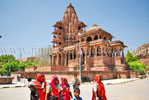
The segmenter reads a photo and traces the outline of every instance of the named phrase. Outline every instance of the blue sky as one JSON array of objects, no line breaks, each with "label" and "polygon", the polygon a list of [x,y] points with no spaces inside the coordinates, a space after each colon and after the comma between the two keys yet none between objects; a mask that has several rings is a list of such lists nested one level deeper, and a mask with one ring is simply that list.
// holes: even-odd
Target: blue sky
[{"label": "blue sky", "polygon": [[[70,2],[71,2],[75,9],[78,16],[79,20],[84,22],[87,26],[86,30],[94,24],[96,24],[100,27],[106,31],[110,33],[115,37],[113,40],[120,40],[124,42],[124,44],[128,46],[126,50],[131,48],[135,49],[139,46],[145,43],[149,42],[149,0],[0,0],[0,34],[3,36],[0,40],[0,48],[6,48],[6,50],[10,48],[24,48],[29,53],[23,54],[23,57],[29,56],[31,55],[30,50],[32,48],[39,48],[46,47],[53,44],[51,42],[53,37],[51,33],[52,33],[54,29],[52,26],[58,21],[62,20],[65,11]],[[0,55],[3,53],[0,49]],[[18,56],[18,53],[15,53],[16,57]]]}]

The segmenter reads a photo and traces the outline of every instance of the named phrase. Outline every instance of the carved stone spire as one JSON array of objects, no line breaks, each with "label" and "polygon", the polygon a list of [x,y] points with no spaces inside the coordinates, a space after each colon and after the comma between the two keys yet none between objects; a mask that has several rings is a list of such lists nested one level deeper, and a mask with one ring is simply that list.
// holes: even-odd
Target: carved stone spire
[{"label": "carved stone spire", "polygon": [[78,25],[79,21],[76,13],[74,7],[70,4],[72,3],[70,3],[66,10],[64,14],[64,16],[62,20],[63,27],[65,32],[69,33],[73,33],[75,32],[73,31],[78,29],[77,23]]},{"label": "carved stone spire", "polygon": [[[57,38],[53,40],[56,40],[52,42],[54,43],[58,46],[60,45],[64,45],[64,47],[67,46],[75,44],[77,42],[76,37],[78,36],[78,32],[82,32],[83,28],[87,26],[82,22],[79,21],[76,13],[74,7],[70,4],[72,3],[70,3],[67,8],[64,14],[64,16],[62,20],[63,21],[56,22],[56,24],[52,27],[55,27],[55,32],[54,30],[53,34],[57,34]],[[61,34],[64,37],[60,39]],[[56,39],[62,40],[58,42]]]}]

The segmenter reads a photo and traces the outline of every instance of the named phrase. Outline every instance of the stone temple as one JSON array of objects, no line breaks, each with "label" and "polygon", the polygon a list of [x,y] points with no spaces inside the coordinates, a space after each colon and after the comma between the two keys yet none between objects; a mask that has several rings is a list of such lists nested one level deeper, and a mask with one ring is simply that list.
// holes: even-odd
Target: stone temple
[{"label": "stone temple", "polygon": [[146,68],[146,70],[148,70],[149,72],[149,43],[146,43],[142,45],[136,49],[133,53],[134,55],[138,57],[139,62],[141,62],[145,64]]},{"label": "stone temple", "polygon": [[[44,74],[46,78],[47,79],[51,79],[53,74],[54,76],[55,74],[59,76],[59,78],[66,77],[68,78],[68,81],[71,81],[74,76],[75,73],[78,73],[82,81],[89,81],[94,80],[95,75],[98,74],[102,74],[102,79],[126,78],[135,78],[140,74],[136,72],[129,71],[127,66],[126,66],[124,54],[124,48],[126,47],[123,42],[119,41],[112,41],[113,37],[112,34],[109,33],[104,30],[97,25],[95,24],[87,30],[85,29],[86,27],[85,23],[79,20],[75,11],[74,7],[70,3],[65,12],[62,20],[57,22],[56,23],[56,24],[52,26],[54,27],[54,31],[52,32],[53,36],[53,42],[52,40],[53,45],[52,54],[50,58],[50,65],[42,66],[38,66],[27,67],[25,68],[25,72],[14,72],[10,75],[13,77],[17,77],[17,74],[21,74],[22,79],[23,78],[29,78],[27,77],[36,78],[37,73]],[[81,65],[81,69],[83,70],[80,71],[80,63]],[[81,59],[81,64],[80,61],[80,57]]]},{"label": "stone temple", "polygon": [[[52,57],[51,70],[61,71],[64,70],[72,71],[79,70],[79,55],[80,53],[81,55],[81,60],[82,70],[95,71],[111,71],[115,70],[120,71],[125,71],[126,69],[125,59],[124,54],[124,48],[126,47],[123,42],[119,41],[112,41],[113,37],[109,32],[107,32],[95,24],[87,30],[85,30],[86,26],[87,26],[84,22],[80,21],[79,21],[78,17],[74,8],[70,3],[65,12],[63,17],[61,21],[56,22],[56,23],[57,24],[53,25],[54,29],[53,33],[53,39],[52,43],[53,43]],[[81,51],[79,54],[79,42],[80,42],[80,45]],[[80,34],[82,35],[77,35]]]}]

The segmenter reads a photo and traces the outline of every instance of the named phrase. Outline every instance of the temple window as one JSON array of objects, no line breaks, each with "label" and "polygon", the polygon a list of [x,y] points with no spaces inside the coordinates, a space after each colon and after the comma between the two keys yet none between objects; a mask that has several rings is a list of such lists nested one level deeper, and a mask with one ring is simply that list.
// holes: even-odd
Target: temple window
[{"label": "temple window", "polygon": [[81,42],[85,41],[83,40],[85,39],[81,39]]},{"label": "temple window", "polygon": [[94,38],[94,40],[97,40],[98,38],[97,34]]},{"label": "temple window", "polygon": [[70,53],[70,59],[72,59],[72,53]]},{"label": "temple window", "polygon": [[102,36],[98,37],[101,39],[102,39]]},{"label": "temple window", "polygon": [[105,36],[104,39],[105,40],[107,40]]},{"label": "temple window", "polygon": [[74,52],[74,59],[76,59],[76,52]]},{"label": "temple window", "polygon": [[110,49],[106,48],[106,56],[110,57],[109,56],[109,50]]},{"label": "temple window", "polygon": [[62,27],[59,27],[59,29],[62,29]]},{"label": "temple window", "polygon": [[92,41],[92,38],[91,37],[87,37],[86,41],[88,42]]},{"label": "temple window", "polygon": [[81,30],[81,27],[79,25],[78,30]]},{"label": "temple window", "polygon": [[58,36],[54,35],[54,39],[55,38]]},{"label": "temple window", "polygon": [[86,63],[85,62],[85,53],[83,51],[83,60],[82,64]]},{"label": "temple window", "polygon": [[61,42],[59,42],[59,45],[61,45]]},{"label": "temple window", "polygon": [[57,46],[56,43],[53,43],[53,47],[56,47]]},{"label": "temple window", "polygon": [[101,48],[97,48],[97,56],[101,56]]},{"label": "temple window", "polygon": [[61,55],[59,55],[59,65],[61,65]]},{"label": "temple window", "polygon": [[104,47],[103,50],[103,56],[106,56],[106,52]]}]

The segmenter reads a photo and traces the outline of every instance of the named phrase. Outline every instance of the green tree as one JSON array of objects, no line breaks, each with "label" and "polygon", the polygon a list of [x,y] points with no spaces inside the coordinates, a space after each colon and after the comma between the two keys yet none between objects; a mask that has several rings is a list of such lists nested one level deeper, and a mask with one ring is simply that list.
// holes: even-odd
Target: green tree
[{"label": "green tree", "polygon": [[29,60],[26,64],[27,67],[38,66],[40,66],[39,61],[41,59],[37,58],[32,59],[34,60]]},{"label": "green tree", "polygon": [[138,62],[138,59],[135,55],[134,57],[132,53],[128,51],[126,55],[126,63],[130,66],[130,70],[137,71],[135,72],[140,72],[141,74],[145,74],[145,70],[146,68],[144,63],[142,63]]},{"label": "green tree", "polygon": [[1,66],[6,63],[10,61],[13,61],[17,59],[12,55],[1,55],[0,58],[0,66]]},{"label": "green tree", "polygon": [[26,66],[27,65],[23,63],[18,61],[19,60],[14,60],[16,61],[11,61],[10,63],[10,61],[6,63],[2,66],[1,72],[5,73],[6,72],[12,72],[20,70],[20,71],[24,71],[24,69]]},{"label": "green tree", "polygon": [[135,56],[133,56],[133,55],[129,50],[126,55],[126,63],[129,64],[129,62],[137,61],[139,59]]}]

